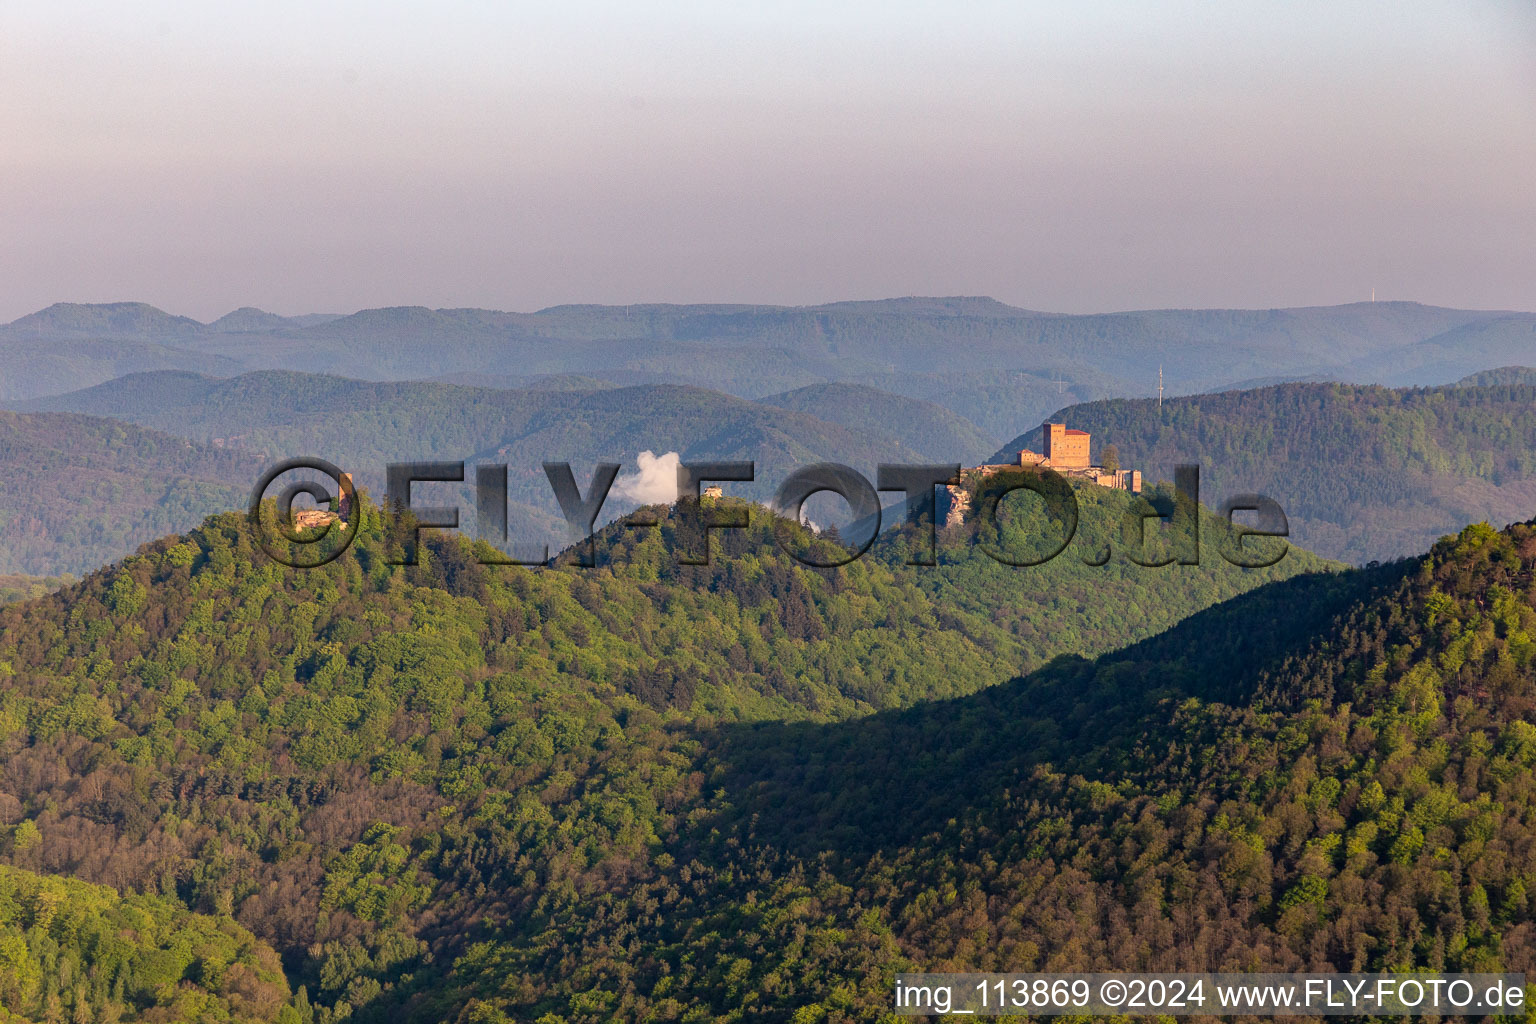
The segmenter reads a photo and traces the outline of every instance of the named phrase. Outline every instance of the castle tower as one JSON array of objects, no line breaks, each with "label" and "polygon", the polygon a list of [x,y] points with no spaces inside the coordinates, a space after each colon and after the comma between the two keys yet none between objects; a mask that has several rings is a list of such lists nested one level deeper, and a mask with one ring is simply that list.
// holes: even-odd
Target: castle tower
[{"label": "castle tower", "polygon": [[1084,431],[1068,429],[1065,424],[1047,423],[1043,426],[1043,448],[1047,465],[1055,469],[1087,469],[1090,465],[1090,434]]}]

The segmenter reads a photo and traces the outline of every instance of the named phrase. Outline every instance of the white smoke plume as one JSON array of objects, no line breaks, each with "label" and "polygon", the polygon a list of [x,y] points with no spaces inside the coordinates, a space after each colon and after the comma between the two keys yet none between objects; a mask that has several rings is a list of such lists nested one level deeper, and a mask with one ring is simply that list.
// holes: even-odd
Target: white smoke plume
[{"label": "white smoke plume", "polygon": [[638,468],[637,474],[617,477],[612,491],[617,497],[630,500],[643,505],[654,504],[670,504],[676,500],[680,454],[674,451],[658,456],[650,450],[639,452],[636,460]]},{"label": "white smoke plume", "polygon": [[[799,513],[798,521],[803,526],[817,533],[822,532],[822,527],[810,518],[808,511],[803,506]],[[795,510],[781,506],[774,500],[767,504],[771,511],[787,519],[795,519]]]}]

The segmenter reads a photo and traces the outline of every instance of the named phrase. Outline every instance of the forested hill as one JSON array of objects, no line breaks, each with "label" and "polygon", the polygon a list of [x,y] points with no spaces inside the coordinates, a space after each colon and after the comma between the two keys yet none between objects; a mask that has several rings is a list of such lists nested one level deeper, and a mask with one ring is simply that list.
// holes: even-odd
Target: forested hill
[{"label": "forested hill", "polygon": [[246,452],[221,450],[127,423],[79,415],[56,413],[19,414],[0,412],[0,575],[16,573],[44,576],[91,571],[168,532],[190,528],[212,513],[242,506],[263,469],[263,461]]},{"label": "forested hill", "polygon": [[[1471,526],[1421,560],[1274,584],[1193,617],[1167,634],[1092,663],[1071,658],[974,696],[827,726],[792,723],[716,729],[701,760],[724,792],[709,823],[724,839],[697,839],[688,904],[711,908],[667,924],[703,941],[741,972],[714,974],[715,993],[748,992],[763,1005],[794,1005],[792,994],[814,999],[815,1020],[874,1020],[889,1007],[890,976],[898,970],[1475,971],[1536,969],[1536,916],[1528,852],[1536,841],[1536,725],[1535,529],[1525,524],[1502,533]],[[476,960],[478,991],[496,993],[498,974],[537,960],[528,944]],[[620,930],[614,910],[577,909],[591,952]],[[626,922],[643,928],[646,896],[628,901]]]},{"label": "forested hill", "polygon": [[[717,745],[751,722],[831,722],[980,690],[1065,652],[1096,653],[1149,634],[1214,601],[1320,563],[1296,551],[1271,570],[1237,570],[1216,559],[1194,567],[1086,566],[1077,548],[1039,569],[1004,567],[973,550],[978,542],[1018,544],[1034,527],[1004,511],[1001,535],[962,530],[947,535],[938,567],[905,566],[909,536],[893,535],[868,556],[841,569],[807,570],[777,548],[773,524],[803,533],[759,509],[750,530],[718,532],[711,566],[680,566],[675,552],[692,541],[675,513],[654,529],[617,523],[599,537],[597,569],[484,567],[464,541],[429,538],[415,569],[389,566],[405,535],[371,514],[349,553],[322,570],[288,570],[252,550],[246,518],[229,513],[41,599],[0,609],[1,856],[22,867],[173,896],[195,912],[226,913],[281,951],[292,990],[306,990],[306,1021],[367,1020],[642,1020],[812,1001],[863,976],[837,959],[863,946],[834,943],[823,912],[775,909],[772,928],[809,929],[801,938],[758,936],[756,899],[767,908],[818,876],[773,861],[754,869],[698,844],[738,795],[726,774],[747,767]],[[1084,497],[1083,518],[1119,518],[1126,497],[1108,491]],[[606,938],[588,933],[606,905],[619,914]],[[720,892],[726,870],[757,892]],[[773,946],[758,972],[752,946]]]},{"label": "forested hill", "polygon": [[[292,998],[277,953],[224,915],[217,917],[189,913],[173,896],[121,894],[110,888],[65,878],[43,876],[0,864],[0,1013],[6,1021],[140,1022],[160,1024],[301,1024],[308,1001]],[[22,859],[43,840],[35,825],[24,822],[12,831],[11,844]],[[14,804],[5,816],[14,818]]]},{"label": "forested hill", "polygon": [[214,438],[264,452],[320,451],[357,466],[359,473],[380,474],[386,462],[498,455],[543,481],[539,463],[546,459],[632,461],[639,450],[680,451],[694,458],[756,457],[770,472],[799,464],[795,459],[834,459],[850,464],[908,460],[959,461],[984,455],[991,448],[976,428],[938,406],[866,388],[854,389],[864,404],[862,411],[826,395],[763,404],[700,388],[660,385],[562,390],[480,388],[422,381],[378,383],[322,375],[273,371],[222,379],[172,372],[137,374],[72,393],[17,405],[25,411],[67,411],[126,420],[206,442]]},{"label": "forested hill", "polygon": [[[1142,468],[1150,480],[1169,476],[1178,462],[1199,462],[1202,474],[1202,500],[1215,508],[1223,497],[1242,492],[1266,493],[1285,508],[1296,543],[1327,556],[1357,563],[1412,554],[1468,522],[1483,520],[1499,525],[1529,518],[1536,510],[1536,381],[1524,383],[1401,389],[1328,384],[1298,384],[1168,399],[1094,402],[1062,409],[1050,418],[1092,433],[1096,457],[1108,443],[1117,447],[1122,465]],[[1005,445],[998,457],[1040,444],[1038,428]]]},{"label": "forested hill", "polygon": [[[712,391],[663,385],[566,391],[488,389],[427,382],[375,383],[314,374],[263,371],[225,379],[178,372],[139,373],[70,394],[20,405],[23,409],[82,413],[125,421],[188,438],[202,451],[211,443],[261,454],[264,463],[295,455],[320,455],[354,472],[360,484],[382,492],[388,463],[435,460],[502,463],[509,466],[510,521],[518,540],[559,544],[566,535],[542,462],[570,460],[584,479],[595,461],[620,461],[627,477],[635,473],[640,451],[677,452],[690,461],[752,459],[757,465],[757,483],[732,485],[732,492],[766,501],[794,468],[823,460],[859,466],[872,477],[879,462],[959,462],[981,458],[996,442],[942,407],[869,389],[854,389],[864,404],[857,408],[830,395],[803,396],[785,406],[757,403]],[[231,501],[212,505],[207,494],[162,490],[156,504],[161,528],[150,532],[112,508],[86,502],[64,514],[81,528],[67,535],[52,529],[29,546],[25,563],[15,555],[10,567],[38,573],[87,570],[128,553],[141,541],[194,524],[207,514],[240,506],[262,470],[243,468]],[[85,488],[101,486],[118,468],[71,454],[93,451],[91,440],[49,456]],[[604,505],[609,517],[635,507],[619,487]],[[122,468],[158,481],[155,468],[125,464]],[[465,488],[458,504],[472,510],[475,496]],[[9,485],[0,481],[0,508]]]},{"label": "forested hill", "polygon": [[1536,385],[1536,368],[1525,366],[1505,366],[1472,374],[1457,382],[1461,385],[1474,386],[1513,386]]}]

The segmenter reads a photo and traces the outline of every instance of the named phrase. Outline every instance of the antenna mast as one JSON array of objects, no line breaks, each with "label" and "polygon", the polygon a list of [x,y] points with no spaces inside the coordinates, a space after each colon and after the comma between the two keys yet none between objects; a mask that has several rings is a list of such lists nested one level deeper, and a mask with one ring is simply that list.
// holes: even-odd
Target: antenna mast
[{"label": "antenna mast", "polygon": [[1162,407],[1163,394],[1164,390],[1163,377],[1163,371],[1160,363],[1158,375],[1158,387],[1157,385],[1159,409]]}]

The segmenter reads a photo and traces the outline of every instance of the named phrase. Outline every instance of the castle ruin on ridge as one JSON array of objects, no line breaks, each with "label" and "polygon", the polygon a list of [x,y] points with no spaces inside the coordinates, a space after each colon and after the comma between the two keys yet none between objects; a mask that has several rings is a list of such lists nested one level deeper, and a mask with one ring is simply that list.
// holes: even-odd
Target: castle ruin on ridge
[{"label": "castle ruin on ridge", "polygon": [[947,486],[949,498],[945,526],[953,526],[962,523],[970,508],[977,484],[985,478],[1000,472],[1022,469],[1039,468],[1050,469],[1070,479],[1077,479],[1100,486],[1139,494],[1142,489],[1142,473],[1138,470],[1117,469],[1110,471],[1091,462],[1091,435],[1086,431],[1070,429],[1063,423],[1047,423],[1042,426],[1043,453],[1025,449],[1019,452],[1017,462],[984,465],[962,469],[959,484]]}]

